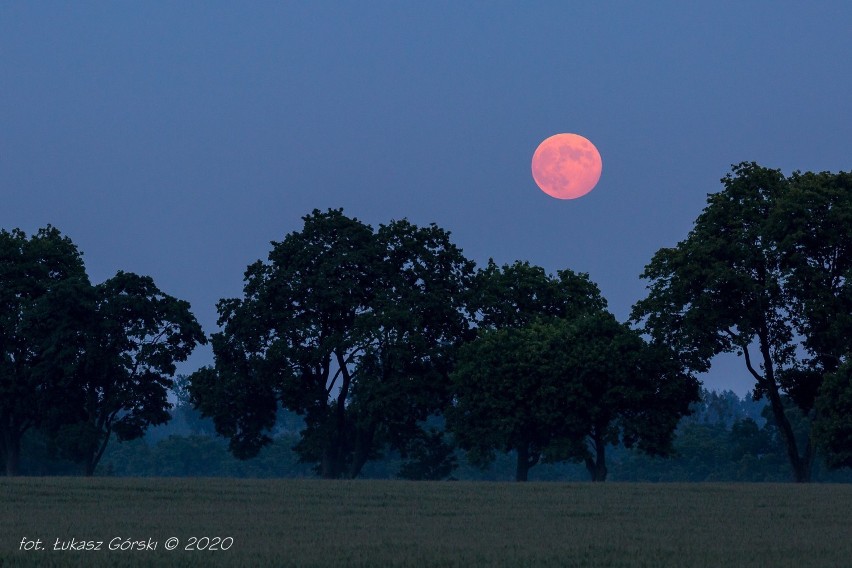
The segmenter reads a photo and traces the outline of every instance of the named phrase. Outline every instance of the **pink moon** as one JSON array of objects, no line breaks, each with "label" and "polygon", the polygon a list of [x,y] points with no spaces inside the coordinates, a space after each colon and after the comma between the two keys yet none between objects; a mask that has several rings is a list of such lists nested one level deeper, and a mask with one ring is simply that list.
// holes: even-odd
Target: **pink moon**
[{"label": "pink moon", "polygon": [[592,142],[580,135],[569,133],[555,134],[544,140],[537,148],[532,159],[532,175],[539,188],[552,197],[560,199],[576,199],[590,192],[599,181],[602,169],[602,160],[599,152]]}]

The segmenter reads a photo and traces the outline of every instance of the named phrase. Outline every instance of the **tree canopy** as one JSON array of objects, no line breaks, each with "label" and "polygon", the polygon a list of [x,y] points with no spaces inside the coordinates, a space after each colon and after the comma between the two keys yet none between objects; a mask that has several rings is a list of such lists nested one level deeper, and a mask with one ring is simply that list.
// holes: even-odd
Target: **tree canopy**
[{"label": "tree canopy", "polygon": [[559,402],[562,386],[558,369],[552,368],[547,359],[551,352],[550,339],[539,324],[534,323],[522,328],[505,328],[486,332],[474,341],[462,347],[457,368],[453,374],[454,390],[454,404],[447,410],[448,425],[460,447],[467,451],[469,461],[483,467],[494,461],[494,451],[517,452],[516,481],[526,481],[529,469],[539,463],[556,438],[565,435],[568,416]]},{"label": "tree canopy", "polygon": [[28,238],[19,228],[12,231],[0,230],[0,451],[4,458],[6,475],[17,475],[21,438],[31,428],[42,426],[48,420],[63,421],[66,408],[63,398],[64,377],[44,373],[42,369],[49,361],[46,357],[47,347],[54,338],[51,328],[45,325],[43,319],[52,315],[43,307],[64,283],[74,282],[84,285],[88,284],[81,253],[73,243],[52,226],[47,226]]},{"label": "tree canopy", "polygon": [[593,481],[604,481],[607,473],[605,458],[606,446],[622,442],[629,447],[636,445],[648,454],[665,455],[670,453],[674,430],[680,418],[689,412],[689,404],[698,399],[698,381],[681,371],[677,362],[667,350],[645,344],[641,337],[605,311],[581,314],[573,319],[542,318],[522,327],[489,330],[461,350],[458,367],[454,373],[455,399],[448,415],[449,424],[461,447],[467,450],[474,463],[483,466],[493,461],[495,451],[517,451],[516,481],[526,481],[530,468],[542,461],[583,461]]},{"label": "tree canopy", "polygon": [[558,377],[538,366],[542,358],[530,355],[542,346],[542,340],[530,326],[542,319],[569,318],[604,309],[606,304],[598,288],[586,274],[578,274],[570,270],[561,270],[555,275],[548,275],[543,268],[520,261],[500,266],[490,258],[486,266],[475,273],[470,296],[471,311],[475,314],[479,339],[461,351],[459,367],[454,377],[454,405],[449,410],[449,424],[459,444],[468,451],[468,458],[481,467],[492,461],[494,450],[517,451],[516,479],[525,480],[531,467],[539,463],[545,449],[564,429],[564,414],[547,407],[546,393],[559,389]]},{"label": "tree canopy", "polygon": [[[141,437],[150,425],[162,424],[170,419],[168,394],[174,384],[175,362],[185,361],[198,343],[206,343],[206,339],[187,302],[172,297],[159,290],[151,278],[119,271],[115,276],[94,287],[70,290],[71,297],[63,299],[65,305],[75,306],[77,317],[61,318],[53,323],[62,350],[75,345],[77,357],[62,369],[72,380],[65,395],[67,405],[75,409],[74,418],[56,431],[66,455],[83,464],[85,475],[92,475],[113,434],[121,442]],[[57,308],[52,314],[62,313]]]},{"label": "tree canopy", "polygon": [[474,292],[471,299],[472,308],[478,315],[478,327],[482,329],[498,329],[524,326],[541,317],[571,318],[587,312],[606,309],[606,302],[596,284],[591,281],[588,274],[575,272],[568,269],[559,270],[555,275],[548,275],[542,267],[532,265],[526,261],[518,261],[500,267],[490,258],[486,266],[477,272],[474,284]]},{"label": "tree canopy", "polygon": [[816,411],[819,418],[815,423],[814,436],[819,446],[825,450],[825,460],[830,467],[836,468],[843,467],[852,468],[852,364],[848,361],[836,371],[828,375],[821,386]]},{"label": "tree canopy", "polygon": [[446,405],[452,353],[470,331],[465,302],[473,265],[449,239],[450,234],[434,225],[422,228],[403,220],[381,225],[377,231],[339,210],[315,211],[304,218],[304,228],[273,244],[268,263],[258,262],[248,267],[243,299],[222,300],[218,305],[223,332],[212,336],[216,364],[193,375],[191,389],[193,400],[202,412],[213,418],[220,433],[230,438],[234,455],[250,457],[269,441],[278,403],[304,416],[307,425],[296,448],[303,460],[316,463],[323,478],[353,477],[386,443],[404,453],[410,440],[423,438],[420,423]]},{"label": "tree canopy", "polygon": [[685,240],[674,247],[657,251],[642,276],[650,281],[648,297],[635,304],[633,315],[654,338],[675,348],[685,365],[694,371],[707,371],[714,356],[725,351],[741,354],[755,383],[755,396],[767,398],[785,442],[795,481],[808,481],[815,451],[810,436],[799,441],[786,413],[783,397],[790,397],[811,421],[819,419],[813,408],[825,375],[835,371],[849,353],[852,250],[852,175],[795,173],[787,179],[781,172],[751,163],[740,163],[722,180],[723,190],[708,197],[708,204]]},{"label": "tree canopy", "polygon": [[83,465],[84,472],[91,476],[113,433],[122,441],[140,437],[148,426],[170,419],[168,395],[176,362],[185,360],[196,344],[206,340],[187,303],[161,293],[150,278],[122,272],[98,286],[91,286],[77,247],[50,225],[28,239],[22,231],[0,231],[0,302],[3,308],[0,317],[0,411],[2,440],[0,447],[5,460],[7,475],[17,475],[21,439],[28,430],[37,429],[47,434],[60,453]]},{"label": "tree canopy", "polygon": [[635,331],[620,323],[608,312],[600,312],[578,317],[559,330],[553,350],[563,349],[560,364],[565,383],[563,396],[568,410],[573,440],[582,440],[567,456],[583,461],[593,481],[604,481],[607,475],[606,447],[620,443],[629,448],[636,446],[641,451],[651,455],[666,456],[671,453],[675,430],[681,418],[690,413],[690,405],[699,400],[700,389],[697,379],[685,371],[669,349],[659,344],[649,344]]}]

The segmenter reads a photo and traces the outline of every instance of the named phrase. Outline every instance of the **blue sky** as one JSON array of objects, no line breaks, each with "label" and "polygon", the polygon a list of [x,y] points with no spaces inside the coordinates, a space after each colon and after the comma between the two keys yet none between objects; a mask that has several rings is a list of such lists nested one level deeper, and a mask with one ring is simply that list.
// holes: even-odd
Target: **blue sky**
[{"label": "blue sky", "polygon": [[[451,231],[457,244],[476,262],[527,260],[553,271],[564,268],[590,273],[621,320],[645,291],[639,275],[656,250],[682,240],[732,162],[751,161],[784,170],[851,170],[852,2],[746,2],[152,2],[3,2],[0,12],[0,228],[32,231],[51,222],[82,248],[92,280],[99,283],[120,269],[152,276],[163,291],[187,300],[207,332],[216,331],[216,300],[240,295],[245,266],[268,253],[271,242],[301,227],[301,217],[315,208],[337,207],[373,225],[405,217],[418,224],[435,223]],[[593,140],[603,156],[603,172],[596,190],[576,201],[554,200],[537,189],[530,174],[530,159],[539,141],[558,132],[575,132]],[[722,358],[704,380],[707,386],[744,392],[752,386],[741,360]],[[213,360],[209,350],[200,349],[180,370],[187,373]]]}]

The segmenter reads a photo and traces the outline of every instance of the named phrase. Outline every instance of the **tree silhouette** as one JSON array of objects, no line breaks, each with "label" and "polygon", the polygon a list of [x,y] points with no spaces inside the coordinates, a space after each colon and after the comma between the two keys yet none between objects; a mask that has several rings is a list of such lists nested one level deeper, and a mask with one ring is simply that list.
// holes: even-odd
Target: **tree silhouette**
[{"label": "tree silhouette", "polygon": [[824,376],[835,371],[848,356],[852,311],[852,180],[850,174],[795,174],[786,179],[779,170],[766,169],[754,163],[740,163],[722,180],[723,190],[708,197],[708,204],[685,240],[674,247],[658,250],[642,276],[650,281],[648,297],[636,304],[633,314],[658,341],[672,345],[690,370],[707,371],[712,357],[721,352],[735,352],[744,357],[745,365],[755,382],[755,396],[767,398],[785,444],[795,481],[809,481],[815,451],[810,435],[799,441],[785,409],[784,397],[790,397],[811,422],[819,419],[815,404]]},{"label": "tree silhouette", "polygon": [[218,305],[223,332],[212,336],[216,364],[191,376],[192,399],[203,413],[213,418],[220,433],[230,438],[230,446],[235,455],[249,458],[268,442],[278,403],[304,416],[306,427],[296,448],[303,460],[316,463],[323,478],[355,477],[386,443],[403,452],[410,441],[420,439],[422,421],[445,406],[453,351],[470,331],[464,308],[472,265],[450,241],[448,233],[433,225],[421,229],[404,220],[380,226],[377,231],[338,210],[316,211],[304,218],[304,228],[273,244],[268,263],[257,262],[247,269],[244,299],[222,300]]}]

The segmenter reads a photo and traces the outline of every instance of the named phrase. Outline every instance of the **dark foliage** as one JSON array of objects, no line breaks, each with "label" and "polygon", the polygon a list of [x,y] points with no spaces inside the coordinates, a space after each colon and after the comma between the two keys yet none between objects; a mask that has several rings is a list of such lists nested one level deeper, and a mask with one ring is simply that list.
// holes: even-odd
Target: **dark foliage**
[{"label": "dark foliage", "polygon": [[267,263],[258,262],[248,267],[243,299],[222,300],[218,305],[223,332],[212,336],[216,367],[199,371],[191,377],[192,399],[204,414],[213,418],[218,431],[229,438],[231,448],[236,456],[248,458],[269,442],[278,404],[303,416],[306,424],[296,449],[303,460],[316,465],[323,478],[356,477],[366,462],[377,458],[385,446],[404,452],[411,441],[421,436],[423,421],[442,410],[448,400],[448,375],[455,349],[470,332],[465,310],[472,265],[451,242],[448,233],[433,225],[421,229],[406,221],[394,221],[375,230],[337,209],[306,215],[303,229],[274,244]]},{"label": "dark foliage", "polygon": [[754,163],[740,163],[722,180],[723,190],[708,197],[708,204],[685,240],[674,247],[657,251],[642,276],[650,281],[648,297],[636,304],[633,315],[657,341],[672,346],[686,366],[694,371],[707,371],[712,357],[721,352],[735,352],[743,356],[758,398],[766,397],[784,441],[795,481],[809,481],[816,452],[811,435],[800,437],[794,430],[785,397],[812,423],[821,419],[815,408],[826,409],[831,400],[817,401],[823,380],[848,358],[852,321],[852,173],[795,173],[786,179],[779,170],[766,169]]}]

